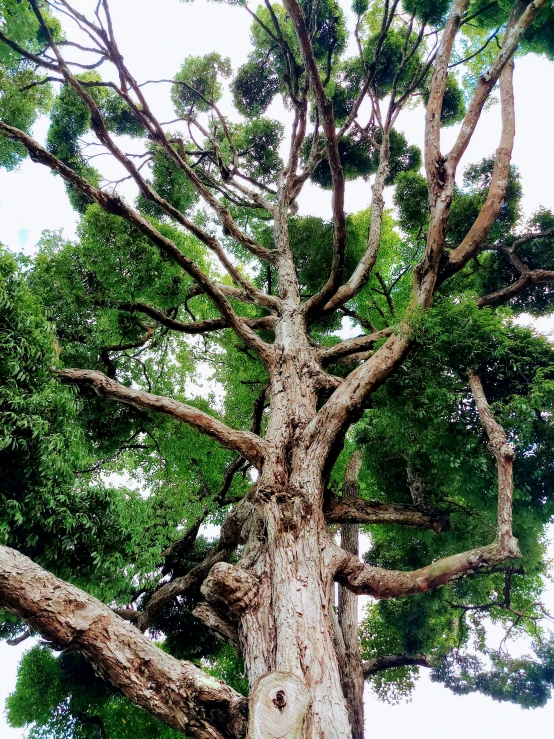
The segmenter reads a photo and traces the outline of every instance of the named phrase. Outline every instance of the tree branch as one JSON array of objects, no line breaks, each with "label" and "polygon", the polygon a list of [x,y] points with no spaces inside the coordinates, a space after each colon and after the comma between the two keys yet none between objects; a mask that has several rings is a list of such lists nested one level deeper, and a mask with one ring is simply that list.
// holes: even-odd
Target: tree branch
[{"label": "tree branch", "polygon": [[320,351],[320,360],[323,366],[329,365],[344,357],[364,351],[372,347],[380,339],[392,335],[393,328],[387,328],[368,335],[364,335],[343,341],[331,347],[325,348]]},{"label": "tree branch", "polygon": [[[344,645],[344,658],[345,666],[343,678],[343,688],[348,707],[352,729],[352,739],[364,739],[364,706],[363,702],[364,678],[362,670],[358,629],[358,607],[357,596],[343,587],[339,585],[338,598],[338,620],[342,633]],[[357,449],[351,456],[345,468],[342,490],[344,501],[354,503],[359,500],[359,487],[358,477],[361,467],[361,454]],[[355,556],[359,555],[359,526],[355,523],[345,523],[341,529],[341,548]]]},{"label": "tree branch", "polygon": [[189,662],[177,660],[154,645],[149,639],[95,598],[52,575],[15,550],[0,545],[0,606],[24,619],[44,638],[67,649],[77,650],[85,656],[104,677],[118,687],[124,695],[162,722],[194,739],[235,739],[246,735],[247,700],[227,686],[214,679]]},{"label": "tree branch", "polygon": [[429,529],[437,533],[449,530],[449,516],[447,512],[425,509],[414,506],[386,503],[379,501],[369,501],[358,498],[348,498],[332,495],[325,501],[324,514],[326,522],[330,524],[380,524],[399,525]]},{"label": "tree branch", "polygon": [[508,444],[504,430],[495,419],[490,409],[479,378],[472,370],[468,370],[469,383],[484,428],[490,441],[490,446],[497,460],[498,478],[498,510],[497,535],[494,543],[441,559],[423,568],[410,572],[396,571],[365,565],[356,557],[346,553],[334,544],[337,567],[336,579],[355,593],[370,595],[378,599],[402,597],[434,589],[486,567],[494,567],[509,559],[515,559],[521,556],[518,544],[512,533],[512,471],[514,452],[512,446]]},{"label": "tree branch", "polygon": [[424,656],[418,656],[412,657],[401,654],[392,654],[377,657],[363,662],[362,667],[363,673],[365,678],[384,670],[407,666],[420,666],[430,668],[431,666],[428,661]]},{"label": "tree branch", "polygon": [[321,123],[325,136],[325,144],[332,177],[332,204],[334,233],[333,238],[333,257],[330,276],[321,291],[308,300],[305,305],[305,310],[309,313],[314,312],[332,296],[340,284],[344,266],[346,239],[346,219],[344,209],[344,177],[338,149],[338,141],[332,104],[325,92],[314,55],[310,36],[302,8],[297,0],[284,0],[284,5],[294,26],[306,69],[318,108]]},{"label": "tree branch", "polygon": [[156,395],[123,385],[111,379],[101,372],[92,370],[72,369],[56,370],[57,375],[63,383],[91,388],[100,396],[146,410],[162,413],[189,425],[201,433],[214,439],[223,446],[237,452],[259,468],[263,462],[265,454],[265,442],[260,436],[247,431],[237,431],[210,415],[194,407],[166,397]]},{"label": "tree branch", "polygon": [[[168,316],[162,311],[156,308],[143,303],[121,303],[118,307],[122,310],[131,312],[139,311],[149,316],[165,327],[171,330],[192,335],[202,334],[231,327],[229,322],[222,318],[208,319],[203,321],[189,322],[183,322],[172,318]],[[241,320],[248,326],[254,330],[272,330],[275,326],[277,319],[275,316],[266,316],[258,318],[249,318],[241,317]]]},{"label": "tree branch", "polygon": [[[107,193],[95,187],[51,154],[33,139],[22,131],[0,121],[0,134],[20,143],[26,148],[32,160],[47,166],[53,171],[61,175],[63,179],[99,205],[106,212],[119,216],[128,222],[144,235],[164,253],[168,255],[188,273],[208,296],[227,320],[237,335],[261,357],[267,360],[271,348],[247,326],[233,310],[225,295],[207,275],[169,239],[162,234],[145,218],[131,208],[117,195]],[[195,227],[197,231],[196,236],[205,243],[211,238]]]},{"label": "tree branch", "polygon": [[207,558],[184,575],[162,585],[149,600],[144,611],[134,611],[128,619],[136,622],[140,630],[145,630],[154,621],[156,616],[165,605],[176,597],[185,593],[194,587],[199,587],[216,564],[224,562],[230,558],[240,540],[241,533],[246,521],[251,514],[252,506],[247,495],[228,515],[221,529],[220,540]]},{"label": "tree branch", "polygon": [[503,69],[500,78],[500,89],[502,128],[499,146],[496,151],[494,166],[491,183],[486,200],[478,216],[460,245],[449,254],[448,260],[439,277],[440,280],[462,268],[477,251],[487,236],[499,212],[507,191],[515,133],[515,115],[513,85],[513,73],[514,67],[513,60],[510,60]]},{"label": "tree branch", "polygon": [[[505,66],[510,62],[525,31],[535,18],[547,0],[533,0],[525,9],[518,18],[511,17],[501,50],[488,71],[481,75],[477,88],[469,105],[457,139],[450,152],[447,156],[447,160],[450,167],[455,168],[459,162],[471,139],[485,103],[492,89],[498,80]],[[516,3],[514,10],[516,14],[523,3]]]}]

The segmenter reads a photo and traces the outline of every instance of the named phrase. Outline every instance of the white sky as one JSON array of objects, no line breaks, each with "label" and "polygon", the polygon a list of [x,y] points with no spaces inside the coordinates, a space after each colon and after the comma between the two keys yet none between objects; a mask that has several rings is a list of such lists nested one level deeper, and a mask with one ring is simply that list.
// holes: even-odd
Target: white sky
[{"label": "white sky", "polygon": [[[138,80],[169,78],[179,67],[184,57],[216,51],[231,58],[234,69],[244,61],[249,49],[249,18],[245,11],[222,4],[208,4],[203,0],[188,5],[175,0],[111,0],[112,13],[120,48],[130,69]],[[367,734],[399,739],[407,734],[413,739],[442,739],[447,732],[449,739],[484,739],[494,733],[508,738],[525,735],[547,737],[553,734],[554,700],[541,710],[525,711],[511,704],[500,704],[481,696],[457,697],[423,675],[410,703],[392,706],[379,703],[368,693],[366,701]],[[554,113],[554,64],[537,57],[528,57],[517,62],[515,76],[517,131],[513,161],[519,168],[523,180],[525,214],[530,215],[540,204],[554,210],[554,190],[551,184],[554,167],[554,139],[552,132]],[[33,248],[44,229],[63,229],[66,236],[73,236],[77,219],[66,199],[62,182],[43,167],[27,160],[16,173],[0,172],[0,242],[15,250]],[[478,160],[495,152],[499,133],[499,109],[496,105],[484,114],[462,164]],[[11,647],[0,643],[0,706],[14,686],[17,664],[26,645]],[[330,195],[312,186],[307,187],[300,200],[301,212],[330,218]],[[398,125],[413,144],[423,145],[423,112],[418,108],[401,116]],[[155,85],[147,88],[148,98],[161,121],[174,118],[169,99],[168,85]],[[353,213],[369,205],[370,183],[348,183],[346,193],[348,210]],[[24,732],[7,728],[0,708],[0,739],[23,738]],[[443,136],[443,151],[452,141],[456,129],[448,129]],[[34,136],[43,138],[46,128],[44,122],[38,122]],[[549,330],[549,321],[540,321],[541,330]],[[549,599],[554,609],[554,595],[549,594]],[[268,113],[277,118],[276,108]]]}]

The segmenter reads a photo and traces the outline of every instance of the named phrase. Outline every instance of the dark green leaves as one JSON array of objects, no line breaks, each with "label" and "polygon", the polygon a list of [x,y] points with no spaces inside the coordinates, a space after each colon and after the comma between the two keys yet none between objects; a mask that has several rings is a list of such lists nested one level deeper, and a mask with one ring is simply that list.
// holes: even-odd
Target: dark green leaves
[{"label": "dark green leaves", "polygon": [[279,77],[272,68],[269,59],[258,60],[254,57],[244,65],[240,67],[231,86],[235,105],[239,112],[248,117],[255,117],[265,112],[281,86]]}]

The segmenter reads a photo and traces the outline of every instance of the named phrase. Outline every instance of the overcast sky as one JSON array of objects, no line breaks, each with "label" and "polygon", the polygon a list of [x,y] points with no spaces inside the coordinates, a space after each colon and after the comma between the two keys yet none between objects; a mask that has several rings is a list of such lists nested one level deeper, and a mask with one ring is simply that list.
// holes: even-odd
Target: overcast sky
[{"label": "overcast sky", "polygon": [[[234,68],[243,63],[248,52],[249,19],[245,11],[220,4],[208,4],[202,0],[189,5],[173,0],[111,0],[116,35],[128,66],[139,80],[166,78],[176,72],[185,56],[216,51],[231,58]],[[484,739],[493,733],[509,738],[526,734],[541,737],[552,736],[554,717],[554,700],[541,710],[525,711],[511,704],[500,704],[481,696],[457,697],[423,675],[410,703],[393,706],[380,704],[368,693],[366,704],[367,734],[397,739],[407,734],[413,739]],[[537,57],[528,57],[516,63],[515,88],[517,131],[513,160],[522,175],[525,214],[529,215],[540,205],[554,210],[554,189],[551,184],[554,171],[554,139],[552,135],[554,116],[554,64]],[[63,229],[66,236],[74,235],[77,219],[66,199],[62,182],[41,166],[26,160],[16,173],[0,172],[0,242],[14,250],[32,251],[43,229]],[[3,642],[0,646],[0,739],[14,739],[24,736],[24,732],[7,728],[2,713],[5,697],[14,687],[17,663],[26,646],[8,647]],[[462,165],[492,154],[497,146],[499,133],[499,106],[494,106],[483,115],[474,139],[468,148]],[[330,195],[312,186],[307,187],[300,200],[301,211],[330,219]],[[397,127],[404,132],[412,143],[423,146],[423,110],[417,109],[400,117]],[[147,88],[149,99],[161,121],[174,118],[167,85],[152,85]],[[370,183],[348,183],[346,194],[347,210],[354,212],[369,205]],[[443,150],[447,149],[455,134],[455,128],[443,134]],[[46,122],[38,122],[34,136],[42,138],[46,130]],[[549,331],[551,322],[542,320],[539,329]],[[551,591],[546,598],[554,611],[554,595]],[[268,113],[277,118],[278,112],[276,107]],[[89,2],[78,0],[80,8]]]}]

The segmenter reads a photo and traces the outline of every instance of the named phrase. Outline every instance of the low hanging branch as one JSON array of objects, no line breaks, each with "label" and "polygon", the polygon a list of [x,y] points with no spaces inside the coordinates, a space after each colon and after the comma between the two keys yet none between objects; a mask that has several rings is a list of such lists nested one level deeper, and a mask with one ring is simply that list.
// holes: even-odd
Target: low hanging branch
[{"label": "low hanging branch", "polygon": [[164,723],[194,739],[239,739],[246,734],[247,700],[231,688],[216,680],[189,662],[176,659],[155,646],[153,642],[99,601],[76,587],[57,578],[15,550],[0,545],[0,606],[25,620],[34,631],[59,648],[76,650],[85,656],[104,677],[118,687],[125,696]]},{"label": "low hanging branch", "polygon": [[356,557],[346,554],[335,545],[337,562],[336,580],[354,592],[369,595],[379,599],[402,597],[431,590],[483,568],[496,566],[507,560],[520,557],[519,546],[512,533],[512,495],[513,483],[512,472],[514,453],[512,445],[508,443],[504,430],[491,413],[479,376],[472,370],[468,370],[469,383],[480,418],[490,442],[490,447],[496,458],[498,474],[498,512],[497,535],[495,541],[491,544],[438,560],[429,566],[410,572],[396,571],[365,565]]}]

